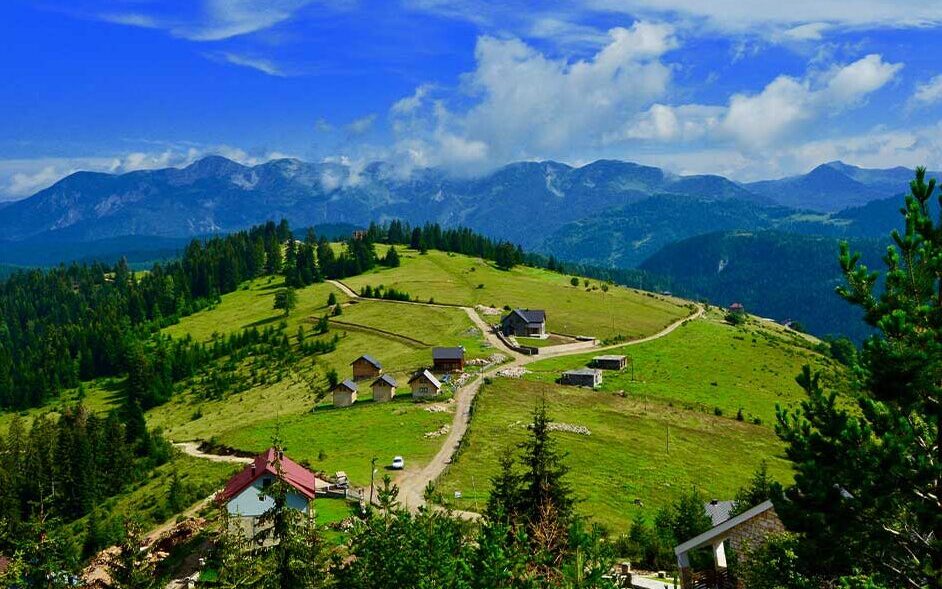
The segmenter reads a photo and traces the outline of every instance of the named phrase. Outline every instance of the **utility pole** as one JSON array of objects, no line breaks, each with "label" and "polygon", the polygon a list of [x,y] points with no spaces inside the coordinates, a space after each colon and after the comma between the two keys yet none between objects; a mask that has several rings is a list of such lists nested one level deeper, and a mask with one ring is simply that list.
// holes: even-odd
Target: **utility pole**
[{"label": "utility pole", "polygon": [[370,461],[371,465],[371,472],[370,495],[370,507],[373,503],[374,483],[374,479],[376,471],[376,463],[378,459],[374,456]]}]

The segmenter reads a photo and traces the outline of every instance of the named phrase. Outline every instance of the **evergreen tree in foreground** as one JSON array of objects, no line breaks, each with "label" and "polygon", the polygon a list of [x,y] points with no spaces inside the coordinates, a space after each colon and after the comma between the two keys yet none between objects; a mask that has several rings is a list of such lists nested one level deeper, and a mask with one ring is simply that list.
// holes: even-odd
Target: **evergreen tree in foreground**
[{"label": "evergreen tree in foreground", "polygon": [[905,231],[894,231],[885,258],[885,288],[881,294],[876,289],[878,275],[859,263],[860,257],[842,243],[840,261],[846,281],[838,294],[865,311],[865,320],[878,332],[866,342],[859,359],[860,388],[855,407],[850,409],[833,393],[825,393],[818,378],[807,367],[798,380],[809,396],[795,412],[778,409],[778,434],[787,444],[787,455],[796,465],[795,483],[776,498],[776,508],[788,528],[801,534],[802,563],[812,575],[826,583],[859,570],[881,573],[892,587],[942,587],[942,407],[942,220],[933,220],[930,209],[936,181],[926,181],[924,168],[918,168],[903,209]]}]

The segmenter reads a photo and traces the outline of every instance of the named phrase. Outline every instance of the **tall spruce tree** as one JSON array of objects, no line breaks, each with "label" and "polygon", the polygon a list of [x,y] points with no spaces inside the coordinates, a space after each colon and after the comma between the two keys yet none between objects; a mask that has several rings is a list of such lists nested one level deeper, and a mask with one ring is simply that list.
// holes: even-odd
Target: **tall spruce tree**
[{"label": "tall spruce tree", "polygon": [[852,253],[846,243],[841,245],[840,262],[847,283],[837,293],[865,311],[865,319],[877,332],[865,343],[859,361],[860,388],[853,408],[822,388],[819,378],[806,368],[798,380],[809,396],[796,411],[778,410],[778,433],[787,444],[787,454],[796,466],[795,484],[776,497],[776,507],[787,527],[804,535],[800,545],[811,573],[827,582],[858,569],[882,573],[893,587],[942,587],[942,407],[942,221],[933,219],[931,209],[935,180],[926,181],[925,168],[918,168],[901,212],[905,220],[904,232],[893,231],[885,259],[885,289],[877,291],[878,274],[860,264],[860,255]]}]

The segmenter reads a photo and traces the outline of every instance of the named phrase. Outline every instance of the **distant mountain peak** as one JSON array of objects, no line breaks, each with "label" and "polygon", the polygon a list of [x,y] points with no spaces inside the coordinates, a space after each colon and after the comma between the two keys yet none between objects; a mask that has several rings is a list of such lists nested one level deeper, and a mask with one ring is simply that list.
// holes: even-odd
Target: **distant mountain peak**
[{"label": "distant mountain peak", "polygon": [[220,155],[210,155],[197,160],[184,168],[183,170],[192,176],[198,176],[202,177],[224,175],[244,171],[247,167],[232,160]]}]

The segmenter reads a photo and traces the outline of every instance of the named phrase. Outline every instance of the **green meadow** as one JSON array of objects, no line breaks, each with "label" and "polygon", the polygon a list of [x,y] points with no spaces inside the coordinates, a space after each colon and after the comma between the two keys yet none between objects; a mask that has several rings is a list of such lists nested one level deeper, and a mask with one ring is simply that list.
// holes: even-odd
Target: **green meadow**
[{"label": "green meadow", "polygon": [[[483,509],[490,489],[490,478],[498,472],[500,456],[516,451],[515,446],[524,439],[533,410],[545,400],[550,415],[556,422],[589,428],[590,435],[565,432],[552,433],[570,471],[568,479],[580,501],[578,510],[616,531],[624,531],[638,512],[643,511],[650,520],[658,508],[674,500],[680,493],[696,485],[709,497],[729,500],[764,458],[769,461],[771,473],[783,481],[791,475],[781,447],[771,428],[654,401],[611,393],[524,380],[495,379],[493,384],[485,386],[476,402],[474,417],[458,459],[449,468],[436,486],[449,505],[466,510]],[[461,492],[462,499],[453,499],[455,490]]]},{"label": "green meadow", "polygon": [[[631,365],[621,372],[603,371],[602,392],[625,391],[630,397],[658,399],[699,410],[713,412],[718,408],[724,416],[735,416],[741,407],[746,419],[758,418],[767,423],[774,419],[776,404],[788,405],[803,395],[794,379],[806,363],[829,375],[834,375],[839,369],[831,360],[812,350],[806,337],[776,326],[752,321],[738,328],[727,324],[720,313],[712,312],[704,319],[687,322],[667,336],[644,343],[607,350],[604,354],[626,354]],[[533,372],[526,378],[544,382],[553,382],[561,371],[586,366],[598,352],[544,360],[527,366]]]},{"label": "green meadow", "polygon": [[492,263],[480,259],[434,251],[423,255],[411,250],[401,250],[401,266],[397,268],[381,268],[343,281],[356,291],[368,285],[375,287],[381,284],[408,293],[419,300],[470,306],[481,305],[500,308],[507,306],[547,310],[547,329],[552,332],[571,335],[589,335],[603,339],[618,336],[635,339],[654,333],[692,312],[686,301],[612,285],[605,293],[599,280],[591,280],[588,290],[580,280],[578,287],[570,286],[570,277],[546,270],[526,267],[516,267],[509,271],[498,270]]},{"label": "green meadow", "polygon": [[430,411],[430,404],[412,402],[409,395],[405,394],[388,403],[358,402],[351,407],[339,409],[328,405],[319,406],[316,410],[297,415],[274,418],[246,427],[232,429],[218,436],[218,441],[228,446],[259,453],[270,446],[272,438],[277,434],[291,458],[309,463],[316,470],[330,474],[340,470],[345,471],[354,485],[368,485],[370,481],[371,459],[377,457],[378,477],[382,476],[384,466],[389,464],[394,456],[401,455],[405,458],[407,469],[424,463],[437,453],[442,437],[425,437],[426,433],[435,432],[452,421],[453,413]]}]

